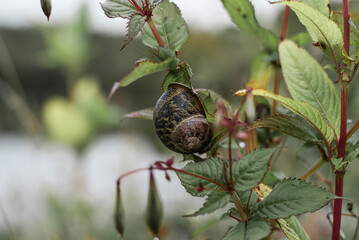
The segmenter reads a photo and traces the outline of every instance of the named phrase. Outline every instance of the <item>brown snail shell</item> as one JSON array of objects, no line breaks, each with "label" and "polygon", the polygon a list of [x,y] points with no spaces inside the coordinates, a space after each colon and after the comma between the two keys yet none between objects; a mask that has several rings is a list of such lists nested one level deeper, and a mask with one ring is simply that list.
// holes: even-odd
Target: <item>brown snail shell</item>
[{"label": "brown snail shell", "polygon": [[179,84],[171,84],[159,99],[154,109],[153,121],[156,133],[165,146],[173,151],[184,154],[203,152],[210,143],[212,136],[212,130],[210,125],[206,118],[204,109],[197,95],[190,89]]}]

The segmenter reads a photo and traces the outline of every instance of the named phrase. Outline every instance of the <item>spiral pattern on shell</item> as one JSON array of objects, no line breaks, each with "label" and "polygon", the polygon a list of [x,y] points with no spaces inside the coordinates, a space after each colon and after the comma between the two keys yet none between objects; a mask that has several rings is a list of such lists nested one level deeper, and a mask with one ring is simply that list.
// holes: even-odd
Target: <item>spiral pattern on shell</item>
[{"label": "spiral pattern on shell", "polygon": [[179,84],[171,84],[168,89],[159,99],[154,109],[153,121],[156,133],[165,146],[174,151],[179,153],[186,154],[201,152],[209,145],[212,137],[212,130],[210,125],[205,116],[205,112],[201,103],[196,94],[194,93],[188,88]]}]

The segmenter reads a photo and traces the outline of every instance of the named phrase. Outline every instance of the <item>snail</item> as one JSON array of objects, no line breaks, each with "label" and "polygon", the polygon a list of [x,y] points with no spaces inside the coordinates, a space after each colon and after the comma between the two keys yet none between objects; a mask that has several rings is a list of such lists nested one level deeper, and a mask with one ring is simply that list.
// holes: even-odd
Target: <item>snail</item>
[{"label": "snail", "polygon": [[165,146],[171,150],[181,154],[204,153],[212,138],[212,131],[210,123],[207,121],[204,109],[198,97],[191,89],[179,84],[172,83],[169,86],[167,91],[163,93],[157,102],[154,109],[153,120],[156,133]]}]

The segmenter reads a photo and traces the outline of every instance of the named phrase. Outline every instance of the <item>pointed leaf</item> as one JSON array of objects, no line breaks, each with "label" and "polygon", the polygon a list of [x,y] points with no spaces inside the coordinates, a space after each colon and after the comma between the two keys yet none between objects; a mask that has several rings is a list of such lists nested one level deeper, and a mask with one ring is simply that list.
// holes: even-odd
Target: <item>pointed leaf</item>
[{"label": "pointed leaf", "polygon": [[340,101],[339,96],[333,83],[325,71],[317,61],[305,50],[299,47],[294,43],[288,40],[285,40],[280,44],[279,49],[281,64],[285,82],[292,97],[296,100],[308,103],[320,110],[327,119],[335,131],[337,136],[339,136],[340,130]]},{"label": "pointed leaf", "polygon": [[329,0],[318,0],[312,1],[314,0],[303,0],[301,1],[311,6],[315,9],[322,13],[325,17],[329,17],[329,10],[330,12],[329,5]]},{"label": "pointed leaf", "polygon": [[307,212],[313,212],[325,206],[328,202],[336,197],[335,195],[322,188],[321,188],[303,180],[295,179],[285,179],[280,181],[264,200],[253,206],[252,215],[257,215],[264,218],[268,217],[268,218],[272,219],[287,218],[293,215],[301,214]]},{"label": "pointed leaf", "polygon": [[49,20],[51,13],[52,8],[52,4],[51,0],[41,0],[41,5],[43,12],[47,18]]},{"label": "pointed leaf", "polygon": [[[200,162],[190,163],[185,166],[183,170],[190,172],[203,177],[211,179],[219,183],[223,183],[222,177],[223,169],[223,164],[222,160],[214,158],[208,158],[204,162]],[[207,189],[218,189],[219,187],[215,184],[211,182],[194,176],[188,175],[184,173],[178,172],[177,174],[182,184],[191,195],[196,196],[203,196],[208,195],[211,191],[209,190],[197,191],[200,186]]]},{"label": "pointed leaf", "polygon": [[127,37],[123,46],[122,46],[120,50],[122,50],[140,31],[146,22],[146,16],[136,15],[135,15],[130,18],[130,19],[127,26],[128,30],[126,37]]},{"label": "pointed leaf", "polygon": [[255,121],[252,125],[248,126],[248,130],[264,127],[276,130],[304,141],[317,142],[322,142],[315,135],[312,131],[312,127],[307,123],[299,119],[289,115],[277,114],[275,115],[270,115]]},{"label": "pointed leaf", "polygon": [[277,223],[278,222],[283,232],[287,237],[290,240],[310,240],[309,236],[308,235],[305,231],[302,226],[299,222],[297,218],[294,216],[289,217],[291,218],[283,219],[278,219]]},{"label": "pointed leaf", "polygon": [[241,159],[233,163],[233,168],[232,166],[234,182],[236,182],[235,187],[236,191],[243,191],[251,189],[257,186],[264,176],[268,169],[268,165],[275,152],[278,148],[270,148],[266,149],[262,149],[254,151],[250,153]]},{"label": "pointed leaf", "polygon": [[121,193],[120,192],[120,188],[117,189],[115,208],[114,215],[114,221],[117,232],[122,236],[124,231],[124,209],[122,201]]},{"label": "pointed leaf", "polygon": [[124,115],[121,120],[131,118],[138,118],[148,120],[152,120],[153,118],[153,108],[146,108],[148,109],[143,109],[138,111],[132,112]]},{"label": "pointed leaf", "polygon": [[280,3],[287,5],[295,12],[300,21],[307,29],[311,37],[314,42],[318,42],[318,45],[326,55],[333,58],[339,64],[343,59],[343,46],[344,46],[342,33],[338,25],[320,12],[307,4],[303,2],[295,1],[281,1]]},{"label": "pointed leaf", "polygon": [[194,213],[192,214],[186,215],[186,217],[191,217],[210,213],[220,208],[222,208],[231,200],[231,196],[229,193],[225,192],[216,192],[214,191],[209,194],[205,202],[204,203],[203,207]]},{"label": "pointed leaf", "polygon": [[[111,18],[122,17],[120,18],[130,19],[134,14],[138,13],[138,12],[134,6],[127,0],[106,0],[106,2],[105,3],[101,3],[101,6],[107,16],[107,17]],[[141,1],[139,0],[135,0],[140,7],[142,7],[143,6]]]},{"label": "pointed leaf", "polygon": [[[326,140],[330,143],[334,140],[334,132],[327,121],[322,114],[318,109],[309,104],[304,102],[298,101],[272,93],[262,89],[251,89],[251,94],[270,98],[275,100],[279,102],[284,106],[293,112],[297,114],[307,120],[311,125],[317,129]],[[235,95],[242,96],[246,94],[248,90],[241,90],[237,92],[236,91]]]},{"label": "pointed leaf", "polygon": [[254,10],[252,5],[249,0],[222,0],[224,6],[227,10],[231,16],[232,20],[241,30],[249,33],[259,38],[264,46],[268,49],[274,51],[278,48],[278,38],[270,31],[260,27],[255,17]]},{"label": "pointed leaf", "polygon": [[223,239],[224,240],[259,240],[263,239],[270,234],[271,228],[270,224],[265,220],[263,219],[258,218],[254,218],[250,220],[249,220],[247,224],[246,225],[243,221],[239,223],[228,232]]},{"label": "pointed leaf", "polygon": [[168,58],[167,60],[157,63],[156,63],[152,61],[144,61],[138,62],[132,72],[127,75],[118,82],[115,82],[113,86],[109,95],[109,98],[111,98],[117,89],[121,87],[125,87],[142,77],[159,71],[169,69],[174,59],[175,58]]},{"label": "pointed leaf", "polygon": [[[154,9],[152,18],[155,25],[162,39],[167,47],[178,52],[182,46],[188,41],[189,35],[188,28],[184,20],[181,15],[179,8],[173,3],[171,3],[167,0],[165,0],[158,6]],[[150,27],[147,23],[142,29],[142,33],[143,43],[147,46],[154,48],[158,48],[158,43],[155,38]]]}]

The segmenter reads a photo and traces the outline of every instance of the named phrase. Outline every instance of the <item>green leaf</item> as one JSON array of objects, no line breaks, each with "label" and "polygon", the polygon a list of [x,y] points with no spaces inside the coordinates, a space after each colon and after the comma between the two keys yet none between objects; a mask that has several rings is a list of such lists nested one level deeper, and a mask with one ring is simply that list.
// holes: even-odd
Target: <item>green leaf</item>
[{"label": "green leaf", "polygon": [[337,136],[340,134],[340,99],[333,82],[331,80],[325,71],[317,61],[305,50],[299,47],[294,43],[288,40],[284,40],[279,47],[279,51],[283,75],[289,91],[294,100],[302,101],[310,104],[320,110],[327,119],[332,127],[333,127]]},{"label": "green leaf", "polygon": [[192,214],[186,215],[186,217],[192,217],[204,214],[207,214],[212,212],[220,208],[222,208],[231,200],[231,196],[229,193],[225,192],[216,192],[214,191],[209,194],[205,202],[204,203],[203,207],[194,213]]},{"label": "green leaf", "polygon": [[278,44],[278,38],[270,31],[260,27],[255,17],[254,9],[250,1],[246,0],[240,0],[242,1],[234,0],[222,0],[224,6],[227,10],[231,16],[232,20],[241,30],[254,35],[259,38],[264,46],[268,49],[272,51],[277,50]]},{"label": "green leaf", "polygon": [[146,22],[146,16],[136,15],[135,15],[130,18],[130,19],[127,26],[128,30],[124,44],[121,48],[120,50],[121,50],[128,45],[128,44],[140,31]]},{"label": "green leaf", "polygon": [[217,104],[218,102],[222,102],[224,105],[227,111],[228,116],[232,116],[234,112],[234,111],[230,103],[224,98],[219,94],[211,89],[197,88],[196,91],[198,93],[205,94],[203,95],[207,96],[208,102],[211,102],[213,105],[212,111],[209,111],[213,116],[217,108]]},{"label": "green leaf", "polygon": [[280,3],[287,5],[295,12],[300,21],[307,29],[313,41],[318,43],[318,45],[326,55],[335,59],[338,65],[343,59],[343,46],[344,46],[342,33],[338,25],[320,12],[307,4],[303,2],[295,1],[281,1]]},{"label": "green leaf", "polygon": [[169,58],[164,61],[157,63],[150,61],[147,60],[136,63],[136,65],[134,69],[127,75],[118,82],[115,82],[113,86],[109,95],[109,98],[111,98],[118,88],[127,86],[140,78],[150,74],[153,73],[163,70],[169,69],[174,59],[175,58]]},{"label": "green leaf", "polygon": [[113,216],[116,229],[118,233],[122,236],[124,231],[124,216],[125,218],[124,208],[121,195],[120,188],[117,189],[115,207],[114,214]]},{"label": "green leaf", "polygon": [[41,0],[41,5],[43,12],[47,18],[49,22],[50,14],[51,16],[52,5],[51,0]]},{"label": "green leaf", "polygon": [[[134,6],[127,0],[106,0],[106,2],[105,3],[101,3],[101,6],[107,16],[107,17],[111,18],[122,17],[120,18],[130,19],[134,14],[138,13]],[[135,0],[139,6],[143,6],[140,0]]]},{"label": "green leaf", "polygon": [[178,68],[170,71],[165,78],[162,85],[162,90],[165,91],[167,90],[169,85],[173,83],[178,83],[187,86],[188,88],[192,88],[191,82],[192,74],[192,70],[188,64],[182,63]]},{"label": "green leaf", "polygon": [[330,12],[329,5],[329,0],[303,0],[301,1],[309,5],[320,12],[326,17],[329,17],[329,10]]},{"label": "green leaf", "polygon": [[264,200],[253,206],[252,215],[273,219],[286,218],[307,212],[313,212],[325,206],[328,202],[336,197],[335,195],[322,188],[321,188],[303,180],[295,179],[285,179],[280,181]]},{"label": "green leaf", "polygon": [[[188,28],[184,20],[181,15],[179,8],[173,3],[171,3],[167,0],[165,0],[158,6],[154,9],[152,18],[155,25],[162,39],[167,47],[178,52],[182,46],[186,43],[189,37],[189,33]],[[142,33],[143,43],[148,46],[152,48],[157,48],[158,44],[151,30],[150,26],[147,23],[142,29]]]},{"label": "green leaf", "polygon": [[[223,164],[222,159],[210,158],[202,162],[189,163],[182,169],[184,170],[206,178],[211,179],[219,183],[223,184],[223,178],[222,180],[223,172]],[[198,191],[198,187],[202,186],[207,189],[220,189],[217,185],[209,181],[193,176],[184,173],[178,172],[177,174],[182,184],[189,193],[194,196],[203,196],[207,195],[213,191],[208,190]]]},{"label": "green leaf", "polygon": [[268,169],[268,165],[274,154],[277,148],[269,148],[267,149],[262,149],[254,151],[250,153],[241,159],[233,163],[232,169],[233,171],[233,176],[235,183],[236,181],[235,188],[238,191],[243,191],[251,189],[257,186],[264,176]]},{"label": "green leaf", "polygon": [[278,222],[283,232],[289,240],[310,240],[309,236],[308,235],[305,231],[302,226],[299,222],[297,218],[294,216],[289,217],[291,218],[283,219],[278,219]]},{"label": "green leaf", "polygon": [[304,141],[317,142],[321,142],[315,135],[312,131],[312,127],[305,122],[299,119],[289,115],[277,114],[273,115],[267,116],[256,121],[252,125],[248,126],[248,130],[264,127],[279,131]]},{"label": "green leaf", "polygon": [[334,171],[336,171],[341,168],[348,163],[346,162],[348,161],[343,161],[343,158],[331,158],[331,163],[332,163],[334,167]]},{"label": "green leaf", "polygon": [[238,223],[235,227],[234,227],[224,236],[223,240],[260,240],[268,236],[271,230],[271,226],[270,225],[266,220],[258,218],[254,218],[250,220],[249,220],[247,224],[243,222]]},{"label": "green leaf", "polygon": [[148,109],[144,109],[129,113],[125,114],[121,119],[121,120],[133,118],[138,118],[148,120],[152,120],[153,118],[153,108],[146,108]]},{"label": "green leaf", "polygon": [[[252,89],[251,94],[270,98],[275,100],[279,102],[284,106],[293,112],[307,120],[310,124],[318,130],[321,134],[329,143],[333,141],[334,137],[334,132],[327,121],[322,114],[318,109],[309,104],[304,102],[298,101],[272,93],[262,89]],[[248,90],[240,90],[234,94],[241,97],[246,94]]]}]

